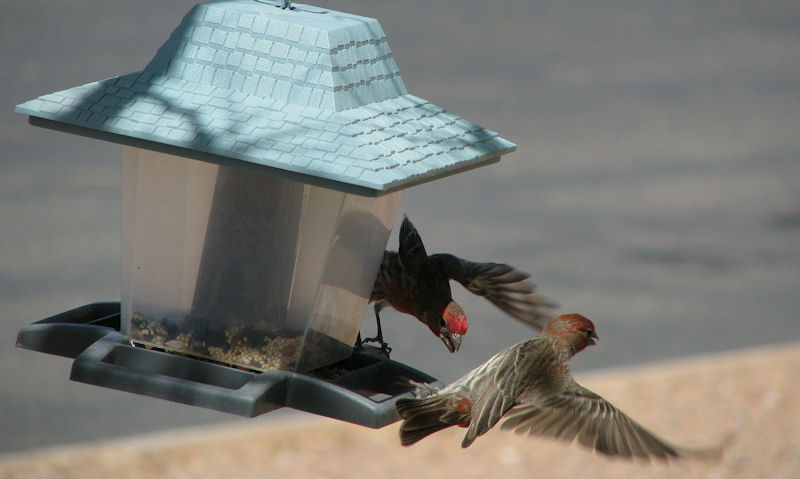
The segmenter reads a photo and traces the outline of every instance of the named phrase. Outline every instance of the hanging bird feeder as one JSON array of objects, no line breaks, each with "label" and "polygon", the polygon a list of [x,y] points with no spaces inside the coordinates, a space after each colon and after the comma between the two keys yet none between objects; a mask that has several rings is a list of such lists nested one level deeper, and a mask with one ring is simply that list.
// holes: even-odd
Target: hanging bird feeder
[{"label": "hanging bird feeder", "polygon": [[228,0],[195,5],[144,70],[42,96],[17,106],[33,125],[123,144],[123,245],[121,302],[88,305],[33,324],[19,332],[19,346],[75,358],[70,379],[248,416],[287,406],[374,427],[395,421],[394,398],[409,392],[401,379],[433,381],[429,376],[394,361],[352,351],[404,188],[496,161],[516,147],[498,135],[407,92],[383,32],[377,20],[284,1]]}]

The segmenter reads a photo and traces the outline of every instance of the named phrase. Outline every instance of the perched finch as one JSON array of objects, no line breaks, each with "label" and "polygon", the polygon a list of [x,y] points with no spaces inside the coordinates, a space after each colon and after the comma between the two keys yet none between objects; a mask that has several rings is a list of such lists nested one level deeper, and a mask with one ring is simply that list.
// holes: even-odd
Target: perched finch
[{"label": "perched finch", "polygon": [[580,444],[607,455],[646,458],[654,457],[665,459],[702,453],[675,447],[658,438],[601,397],[576,383],[570,374],[568,363],[571,357],[596,341],[597,337],[593,323],[579,314],[561,315],[549,322],[539,336],[505,349],[460,379],[440,390],[429,388],[433,393],[427,397],[398,399],[396,409],[403,422],[400,429],[401,444],[408,446],[439,430],[455,425],[468,428],[461,447],[467,447],[479,436],[485,433],[504,417],[502,428],[537,436],[545,436],[570,441],[577,439]]},{"label": "perched finch", "polygon": [[364,339],[363,342],[378,342],[387,354],[391,350],[383,340],[379,312],[389,305],[400,312],[412,315],[427,326],[433,334],[440,338],[451,353],[457,352],[468,327],[468,320],[461,306],[453,300],[449,280],[456,280],[474,294],[483,296],[500,309],[517,319],[540,330],[551,317],[548,311],[556,306],[553,302],[535,293],[535,286],[528,281],[528,275],[506,264],[470,262],[450,254],[427,254],[417,230],[406,216],[402,223],[399,235],[399,252],[386,251],[383,258],[370,299],[373,303],[378,332],[376,337]]}]

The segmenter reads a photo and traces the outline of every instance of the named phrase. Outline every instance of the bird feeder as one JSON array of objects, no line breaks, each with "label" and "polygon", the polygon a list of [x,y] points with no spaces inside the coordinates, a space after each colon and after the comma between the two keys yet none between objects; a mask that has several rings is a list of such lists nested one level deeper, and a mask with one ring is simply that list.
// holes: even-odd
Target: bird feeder
[{"label": "bird feeder", "polygon": [[396,362],[352,352],[404,188],[493,162],[516,145],[427,101],[407,93],[383,31],[376,20],[311,6],[253,0],[224,0],[195,5],[143,70],[45,95],[17,106],[33,125],[122,144],[123,190],[121,302],[89,305],[36,323],[19,332],[19,346],[74,357],[72,379],[250,416],[285,405],[376,427],[395,420],[391,399],[407,391],[397,384],[398,377],[431,381],[429,376]]}]

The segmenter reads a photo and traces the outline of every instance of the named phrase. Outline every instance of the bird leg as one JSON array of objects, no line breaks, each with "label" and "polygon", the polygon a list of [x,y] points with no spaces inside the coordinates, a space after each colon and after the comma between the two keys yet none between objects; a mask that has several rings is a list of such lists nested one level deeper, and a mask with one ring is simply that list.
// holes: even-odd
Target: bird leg
[{"label": "bird leg", "polygon": [[[379,315],[379,311],[383,308],[383,304],[380,302],[376,302],[374,307],[374,311],[376,320],[377,330],[377,335],[374,337],[362,339],[361,343],[375,342],[379,344],[381,348],[381,351],[386,355],[387,359],[392,349],[383,339],[381,324]],[[360,333],[359,336],[360,339]]]}]

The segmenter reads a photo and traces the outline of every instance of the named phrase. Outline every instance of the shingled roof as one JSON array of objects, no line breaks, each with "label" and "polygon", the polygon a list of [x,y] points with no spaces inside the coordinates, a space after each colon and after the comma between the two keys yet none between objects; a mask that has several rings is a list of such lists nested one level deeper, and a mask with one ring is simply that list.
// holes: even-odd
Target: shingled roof
[{"label": "shingled roof", "polygon": [[15,111],[29,115],[32,124],[222,164],[229,164],[365,195],[377,195],[499,160],[500,155],[516,150],[516,145],[421,98],[408,94],[379,23],[374,19],[298,4],[292,10],[276,8],[275,2],[252,0],[223,0],[195,5],[144,70],[45,95],[17,106]]}]

